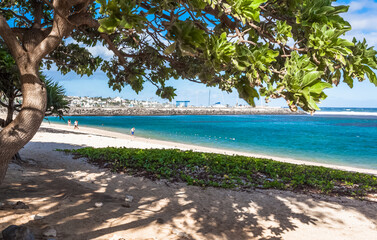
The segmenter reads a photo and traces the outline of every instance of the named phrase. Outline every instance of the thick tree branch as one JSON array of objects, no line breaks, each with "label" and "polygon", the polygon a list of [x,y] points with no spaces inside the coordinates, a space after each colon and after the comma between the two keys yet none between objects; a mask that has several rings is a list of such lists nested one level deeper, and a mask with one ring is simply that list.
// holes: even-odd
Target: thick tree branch
[{"label": "thick tree branch", "polygon": [[41,61],[43,57],[44,57],[57,47],[60,43],[63,38],[69,35],[74,28],[83,25],[89,25],[91,18],[90,14],[86,13],[78,13],[80,14],[75,14],[69,17],[67,21],[63,19],[59,16],[55,15],[55,18],[53,26],[49,35],[35,48],[33,52],[34,52],[38,61]]},{"label": "thick tree branch", "polygon": [[[59,45],[62,39],[70,34],[73,29],[81,25],[87,24],[87,19],[90,14],[82,10],[86,9],[89,4],[93,2],[93,0],[80,0],[74,1],[56,0],[52,3],[47,0],[42,0],[53,9],[55,14],[52,29],[50,33],[34,50],[32,55],[36,61],[40,62],[43,58]],[[80,7],[80,10],[76,14],[69,16],[69,10],[74,6]]]},{"label": "thick tree branch", "polygon": [[20,44],[12,30],[9,26],[4,17],[0,15],[0,36],[2,37],[9,48],[15,60],[17,61],[21,55],[25,53],[25,52]]},{"label": "thick tree branch", "polygon": [[41,24],[43,12],[43,6],[42,2],[41,2],[34,0],[32,2],[32,4],[34,9],[33,13],[34,17],[34,22],[32,27],[35,28],[41,28]]},{"label": "thick tree branch", "polygon": [[126,62],[124,58],[124,54],[116,47],[107,34],[101,33],[100,35],[103,40],[108,44],[108,48],[118,57],[119,61],[123,66],[124,64],[125,66]]}]

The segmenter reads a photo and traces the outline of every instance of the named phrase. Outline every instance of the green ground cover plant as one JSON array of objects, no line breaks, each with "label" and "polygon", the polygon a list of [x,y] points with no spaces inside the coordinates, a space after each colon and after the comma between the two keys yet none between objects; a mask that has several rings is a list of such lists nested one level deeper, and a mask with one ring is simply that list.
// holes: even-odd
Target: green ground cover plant
[{"label": "green ground cover plant", "polygon": [[188,151],[183,151],[176,149],[152,149],[118,148],[111,147],[103,148],[96,148],[89,147],[73,150],[57,150],[72,154],[76,158],[83,157],[88,158],[90,162],[103,166],[109,167],[116,172],[122,172],[136,176],[143,176],[153,180],[160,179],[166,179],[172,182],[185,182],[190,185],[206,187],[213,187],[230,188],[238,190],[248,190],[256,188],[269,188],[330,194],[362,197],[377,192],[377,176],[355,172],[351,172],[316,166],[300,165],[275,161],[274,160],[234,155],[228,155]]}]

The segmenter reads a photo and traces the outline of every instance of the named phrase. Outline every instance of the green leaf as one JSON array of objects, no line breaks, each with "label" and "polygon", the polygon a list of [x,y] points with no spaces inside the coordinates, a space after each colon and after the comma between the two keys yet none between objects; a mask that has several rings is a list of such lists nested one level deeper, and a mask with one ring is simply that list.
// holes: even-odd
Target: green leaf
[{"label": "green leaf", "polygon": [[324,82],[319,82],[309,87],[309,92],[312,93],[318,94],[322,93],[323,90],[327,88],[332,88],[332,85],[330,83]]},{"label": "green leaf", "polygon": [[175,42],[169,46],[164,50],[164,54],[167,55],[168,55],[172,54],[175,50],[176,46],[176,42]]},{"label": "green leaf", "polygon": [[259,6],[263,3],[267,2],[267,0],[253,0],[251,4],[250,5],[251,8],[255,9],[259,9]]},{"label": "green leaf", "polygon": [[181,51],[183,56],[191,56],[191,57],[195,56],[195,52],[196,52],[194,49],[189,46],[181,44],[179,44],[179,47]]},{"label": "green leaf", "polygon": [[308,103],[309,108],[313,110],[320,110],[312,96],[306,91],[305,92],[304,90],[303,95]]},{"label": "green leaf", "polygon": [[348,76],[346,72],[343,72],[344,79],[343,81],[351,88],[353,88],[353,81],[352,77]]},{"label": "green leaf", "polygon": [[371,70],[369,66],[364,66],[364,69],[367,76],[370,82],[374,84],[376,87],[377,85],[377,78],[375,73]]},{"label": "green leaf", "polygon": [[239,71],[245,71],[247,68],[240,65],[238,61],[236,59],[232,59],[232,62],[236,67]]},{"label": "green leaf", "polygon": [[101,19],[99,20],[100,26],[98,30],[98,31],[102,32],[111,33],[115,31],[115,30],[118,26],[119,20],[114,17],[108,17],[110,18]]},{"label": "green leaf", "polygon": [[307,73],[303,78],[302,82],[301,83],[301,87],[303,88],[307,86],[312,84],[315,81],[319,79],[322,74],[322,72],[320,71],[314,71]]}]

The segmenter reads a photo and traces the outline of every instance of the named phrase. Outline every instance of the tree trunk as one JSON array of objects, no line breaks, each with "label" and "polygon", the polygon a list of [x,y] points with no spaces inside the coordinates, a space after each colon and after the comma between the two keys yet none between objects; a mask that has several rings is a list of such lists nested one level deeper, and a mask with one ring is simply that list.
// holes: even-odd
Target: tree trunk
[{"label": "tree trunk", "polygon": [[14,98],[9,98],[8,100],[7,115],[4,126],[6,126],[10,124],[13,120],[14,108]]},{"label": "tree trunk", "polygon": [[[20,68],[23,98],[23,102],[21,110],[15,119],[0,132],[0,185],[4,179],[10,159],[26,144],[31,140],[39,128],[43,120],[46,108],[47,97],[46,96],[46,89],[38,77],[38,64],[33,64],[29,62],[25,62],[22,71]],[[31,71],[30,69],[29,66],[33,66]]]},{"label": "tree trunk", "polygon": [[[7,115],[6,120],[4,126],[4,127],[10,124],[13,120],[13,115],[15,110],[14,105],[14,97],[10,97],[8,100]],[[21,162],[22,160],[20,155],[18,151],[12,158],[13,161]]]},{"label": "tree trunk", "polygon": [[[47,99],[46,89],[40,80],[38,72],[41,60],[58,46],[64,37],[68,37],[74,28],[87,23],[82,21],[84,16],[89,19],[85,9],[94,1],[84,0],[69,1],[63,0],[54,0],[52,3],[54,10],[59,12],[59,14],[54,14],[54,18],[51,30],[47,34],[40,29],[42,17],[40,15],[42,12],[39,3],[31,8],[39,8],[34,10],[34,23],[32,28],[27,30],[19,40],[9,26],[6,19],[0,13],[0,36],[9,48],[16,62],[20,72],[20,78],[22,87],[23,101],[21,110],[14,120],[0,132],[0,185],[2,182],[6,173],[10,159],[26,144],[30,141],[37,131],[41,124],[45,115]],[[73,15],[69,16],[73,6],[78,7]],[[72,22],[77,22],[77,24],[72,24]],[[80,10],[84,10],[83,14]]]}]

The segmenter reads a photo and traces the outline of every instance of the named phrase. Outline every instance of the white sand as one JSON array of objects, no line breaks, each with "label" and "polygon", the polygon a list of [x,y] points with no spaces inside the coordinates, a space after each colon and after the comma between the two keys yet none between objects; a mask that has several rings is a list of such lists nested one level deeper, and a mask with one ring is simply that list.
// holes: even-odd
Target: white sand
[{"label": "white sand", "polygon": [[[166,148],[171,147],[224,153],[224,151],[181,144],[146,139],[95,129],[81,127],[77,130],[60,125],[51,125],[44,123],[41,129],[32,140],[20,153],[27,162],[20,165],[11,164],[4,184],[0,186],[0,201],[23,201],[31,208],[26,210],[0,209],[0,230],[11,224],[25,224],[33,229],[38,238],[44,227],[53,226],[58,232],[57,239],[201,239],[332,239],[374,239],[377,235],[377,203],[341,197],[330,197],[312,194],[308,195],[286,191],[264,190],[252,190],[246,192],[209,188],[204,189],[183,184],[173,184],[162,181],[154,182],[147,179],[116,174],[89,164],[83,159],[72,159],[72,156],[53,150],[87,146],[100,147],[113,146]],[[135,198],[129,208],[121,206],[127,193]],[[45,216],[42,220],[30,220],[33,213]],[[102,202],[103,206],[99,209],[94,207],[95,202]],[[290,159],[278,159],[286,161],[300,163]],[[376,173],[372,170],[362,170],[367,172]],[[236,152],[225,151],[229,155]]]}]

